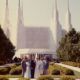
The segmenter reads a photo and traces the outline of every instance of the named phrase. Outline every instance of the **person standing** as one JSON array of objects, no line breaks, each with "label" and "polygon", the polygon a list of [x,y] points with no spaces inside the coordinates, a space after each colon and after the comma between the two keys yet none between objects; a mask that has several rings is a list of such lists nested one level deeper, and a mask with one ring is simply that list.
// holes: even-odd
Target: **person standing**
[{"label": "person standing", "polygon": [[22,70],[22,76],[23,78],[26,70],[26,55],[21,62]]},{"label": "person standing", "polygon": [[44,65],[43,58],[40,58],[40,65],[39,69],[40,71],[40,75],[43,75],[44,67]]},{"label": "person standing", "polygon": [[45,56],[44,58],[44,62],[43,60],[44,64],[44,70],[43,74],[46,75],[50,74],[49,73],[48,71],[49,65],[49,61]]},{"label": "person standing", "polygon": [[39,57],[36,57],[36,64],[34,77],[37,78],[40,76],[40,62]]},{"label": "person standing", "polygon": [[34,74],[36,65],[36,62],[34,56],[32,56],[32,59],[30,63],[31,65],[30,70],[31,68],[31,78],[34,78]]},{"label": "person standing", "polygon": [[26,78],[30,79],[31,78],[31,74],[30,65],[30,61],[28,57],[26,59],[26,70],[24,76],[24,78]]}]

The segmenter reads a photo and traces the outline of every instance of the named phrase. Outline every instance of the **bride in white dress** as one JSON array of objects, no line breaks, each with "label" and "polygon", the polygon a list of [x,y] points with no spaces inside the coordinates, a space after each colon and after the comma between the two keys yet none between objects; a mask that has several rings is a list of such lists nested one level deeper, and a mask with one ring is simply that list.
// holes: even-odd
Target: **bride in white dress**
[{"label": "bride in white dress", "polygon": [[36,65],[34,77],[37,78],[40,76],[40,61],[38,57],[36,57]]},{"label": "bride in white dress", "polygon": [[27,58],[26,61],[26,71],[24,75],[24,78],[26,78],[30,79],[31,78],[31,74],[30,65],[29,58]]}]

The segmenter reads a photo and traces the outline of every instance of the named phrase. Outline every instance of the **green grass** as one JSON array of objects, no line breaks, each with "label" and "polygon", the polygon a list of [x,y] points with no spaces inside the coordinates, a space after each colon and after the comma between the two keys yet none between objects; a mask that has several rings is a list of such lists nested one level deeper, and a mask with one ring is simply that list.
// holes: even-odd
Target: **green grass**
[{"label": "green grass", "polygon": [[[1,76],[5,76],[9,78],[19,78],[23,76],[20,75],[3,75]],[[64,75],[51,75],[55,78],[59,78]]]},{"label": "green grass", "polygon": [[80,80],[80,72],[74,71],[74,73],[77,79],[78,77]]},{"label": "green grass", "polygon": [[3,75],[1,76],[5,76],[9,78],[19,78],[23,76],[20,75]]}]

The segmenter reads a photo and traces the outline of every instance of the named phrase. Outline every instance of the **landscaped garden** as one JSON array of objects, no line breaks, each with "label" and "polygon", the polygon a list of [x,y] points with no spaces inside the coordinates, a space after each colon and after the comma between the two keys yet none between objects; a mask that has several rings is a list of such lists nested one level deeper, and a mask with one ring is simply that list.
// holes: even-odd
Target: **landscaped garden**
[{"label": "landscaped garden", "polygon": [[70,75],[75,77],[76,78],[80,78],[80,72],[73,70],[72,70],[68,68],[63,67],[59,65],[52,63],[50,63],[49,70],[50,74],[53,75],[59,75],[56,77],[59,77],[65,75]]},{"label": "landscaped garden", "polygon": [[[5,66],[4,65],[5,64],[11,63],[9,62],[12,61],[13,57],[15,53],[15,48],[10,41],[5,35],[0,26],[0,35],[1,41],[0,48],[1,46],[0,51],[0,65],[3,65],[3,66],[4,67],[0,67],[0,80],[9,80],[9,78],[20,78],[17,80],[30,80],[28,79],[22,78],[22,70],[21,63],[17,63]],[[73,28],[69,33],[64,36],[60,42],[59,47],[57,50],[57,54],[59,59],[62,59],[62,63],[68,65],[75,67],[76,67],[80,68],[80,33],[76,32]],[[50,61],[49,70],[48,68],[49,74],[50,75],[43,75],[36,79],[39,80],[54,80],[54,78],[59,78],[59,80],[74,80],[80,78],[80,72],[64,67],[61,66],[53,63],[51,62]],[[15,58],[14,62],[17,62],[17,58]],[[3,57],[4,55],[4,59]]]},{"label": "landscaped garden", "polygon": [[[51,62],[49,66],[49,69],[48,70],[50,74],[48,75],[43,75],[36,80],[47,80],[45,79],[50,80],[54,80],[54,78],[59,78],[59,80],[74,80],[80,78],[80,72],[77,72],[72,70],[58,65]],[[28,80],[30,79],[26,79],[22,78],[21,74],[22,72],[21,64],[20,63],[16,63],[16,64],[9,65],[5,67],[0,67],[0,80],[9,80],[9,78],[19,78],[19,80]]]}]

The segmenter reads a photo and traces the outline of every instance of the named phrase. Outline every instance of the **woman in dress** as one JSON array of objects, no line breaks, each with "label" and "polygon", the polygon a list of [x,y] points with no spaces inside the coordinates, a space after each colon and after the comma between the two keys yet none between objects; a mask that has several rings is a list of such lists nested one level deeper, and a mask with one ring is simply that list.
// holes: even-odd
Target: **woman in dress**
[{"label": "woman in dress", "polygon": [[30,64],[28,56],[26,59],[26,70],[24,76],[24,78],[26,78],[30,79],[31,77],[31,75]]},{"label": "woman in dress", "polygon": [[39,66],[40,71],[40,75],[43,75],[44,67],[44,65],[43,58],[40,58],[40,68]]},{"label": "woman in dress", "polygon": [[38,57],[36,57],[36,64],[34,77],[37,78],[40,76],[40,61]]}]

